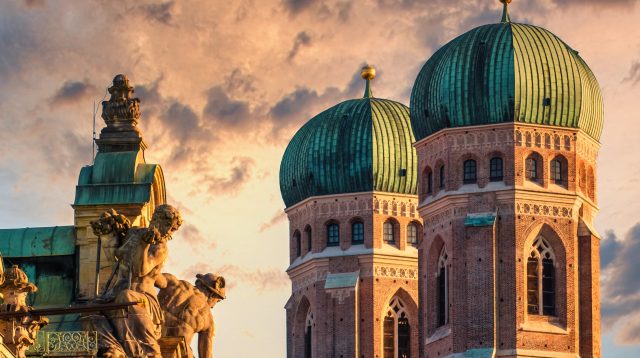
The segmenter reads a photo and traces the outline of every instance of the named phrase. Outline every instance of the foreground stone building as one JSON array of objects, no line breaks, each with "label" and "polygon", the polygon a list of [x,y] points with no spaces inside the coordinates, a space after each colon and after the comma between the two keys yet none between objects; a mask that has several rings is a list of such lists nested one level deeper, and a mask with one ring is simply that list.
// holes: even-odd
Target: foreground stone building
[{"label": "foreground stone building", "polygon": [[[145,356],[179,358],[193,356],[188,344],[196,333],[200,339],[198,350],[201,357],[212,357],[213,320],[210,310],[219,300],[224,299],[224,278],[211,274],[198,274],[194,285],[162,271],[168,252],[166,243],[183,222],[178,210],[166,204],[165,184],[162,167],[145,161],[146,144],[137,125],[141,115],[138,99],[133,96],[134,90],[126,76],[118,74],[109,89],[110,99],[102,103],[102,117],[106,124],[96,141],[98,151],[93,163],[80,170],[73,207],[75,220],[72,225],[51,227],[0,229],[0,297],[4,296],[0,311],[0,357],[48,356],[93,357],[108,354],[113,358]],[[11,264],[11,268],[3,272],[3,262]]]},{"label": "foreground stone building", "polygon": [[[578,52],[544,28],[511,22],[505,0],[501,22],[475,28],[444,45],[424,65],[413,86],[408,124],[404,106],[373,97],[367,88],[364,99],[344,102],[314,117],[294,136],[282,159],[280,184],[290,224],[290,265],[288,271],[294,288],[287,306],[287,348],[289,357],[568,357],[600,357],[599,238],[592,225],[597,212],[596,163],[604,117],[601,91],[593,74]],[[416,226],[418,254],[407,242],[409,224]],[[403,108],[392,116],[387,108]],[[402,126],[392,124],[402,117]],[[417,183],[416,187],[396,184]]]}]

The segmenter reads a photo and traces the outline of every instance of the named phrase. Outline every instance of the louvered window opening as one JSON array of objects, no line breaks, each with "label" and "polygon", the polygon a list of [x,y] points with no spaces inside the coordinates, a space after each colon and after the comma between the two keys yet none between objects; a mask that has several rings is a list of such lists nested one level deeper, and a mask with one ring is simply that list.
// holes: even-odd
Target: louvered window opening
[{"label": "louvered window opening", "polygon": [[503,162],[502,158],[496,157],[491,159],[490,164],[490,181],[495,182],[504,180],[503,179]]},{"label": "louvered window opening", "polygon": [[363,222],[357,221],[359,222],[354,222],[352,225],[352,243],[355,244],[363,244],[364,242],[364,226]]},{"label": "louvered window opening", "polygon": [[339,228],[338,224],[329,224],[327,228],[327,246],[339,246],[340,242],[339,232]]},{"label": "louvered window opening", "polygon": [[477,168],[476,161],[474,160],[468,160],[464,162],[464,184],[473,184],[477,182]]}]

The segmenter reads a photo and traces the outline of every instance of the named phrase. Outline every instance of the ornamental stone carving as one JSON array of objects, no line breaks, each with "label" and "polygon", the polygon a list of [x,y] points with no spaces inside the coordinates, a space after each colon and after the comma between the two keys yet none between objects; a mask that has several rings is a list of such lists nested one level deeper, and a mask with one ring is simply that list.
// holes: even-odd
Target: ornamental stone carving
[{"label": "ornamental stone carving", "polygon": [[111,303],[124,304],[132,302],[144,302],[144,306],[130,306],[123,310],[106,311],[102,314],[88,316],[86,322],[91,330],[98,332],[98,344],[101,356],[109,358],[140,357],[161,357],[161,350],[158,341],[161,337],[162,313],[156,292],[156,282],[161,276],[161,271],[168,256],[167,243],[171,236],[183,223],[179,211],[170,205],[161,205],[156,208],[148,228],[133,228],[125,230],[127,222],[118,219],[118,214],[112,210],[102,215],[98,222],[91,223],[96,235],[110,235],[110,240],[125,235],[122,244],[115,250],[114,255],[116,262],[117,278],[113,287],[107,287],[106,293],[96,299],[95,303]]},{"label": "ornamental stone carving", "polygon": [[[7,318],[0,318],[0,334],[3,338],[3,342],[12,352],[18,358],[26,358],[26,352],[30,347],[36,343],[36,337],[40,329],[49,323],[48,319],[44,317],[29,315]],[[29,282],[27,275],[16,265],[15,265],[5,272],[1,272],[0,287],[0,295],[2,295],[4,301],[0,308],[0,313],[25,313],[34,309],[26,303],[26,298],[28,294],[36,292],[37,288],[34,284]],[[0,267],[2,267],[2,263],[0,259]]]}]

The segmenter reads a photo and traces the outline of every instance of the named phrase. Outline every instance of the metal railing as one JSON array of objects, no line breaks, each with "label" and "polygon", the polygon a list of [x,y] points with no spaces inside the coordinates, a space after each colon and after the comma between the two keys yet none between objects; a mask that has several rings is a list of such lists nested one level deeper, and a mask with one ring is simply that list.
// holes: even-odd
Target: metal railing
[{"label": "metal railing", "polygon": [[26,352],[27,356],[57,357],[95,357],[98,351],[97,338],[97,332],[93,331],[52,331],[54,332],[43,331],[38,334],[36,344],[30,347],[30,349]]}]

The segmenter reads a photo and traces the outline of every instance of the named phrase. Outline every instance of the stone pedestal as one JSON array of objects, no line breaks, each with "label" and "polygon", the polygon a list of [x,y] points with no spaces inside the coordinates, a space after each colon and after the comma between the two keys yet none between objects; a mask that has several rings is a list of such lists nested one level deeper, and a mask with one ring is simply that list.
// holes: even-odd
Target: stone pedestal
[{"label": "stone pedestal", "polygon": [[161,352],[163,358],[190,358],[184,337],[162,337],[159,341]]}]

